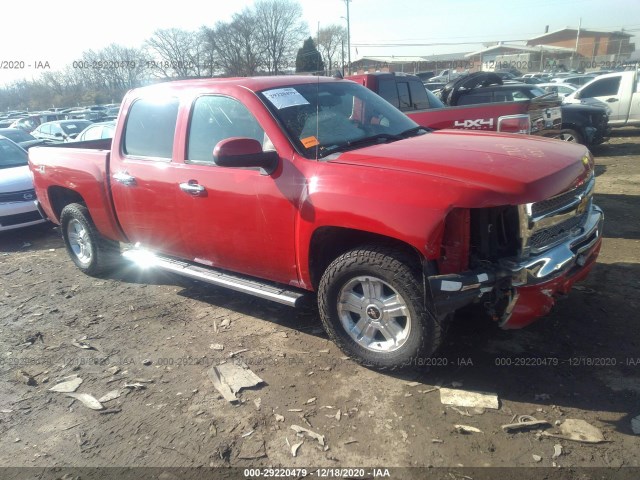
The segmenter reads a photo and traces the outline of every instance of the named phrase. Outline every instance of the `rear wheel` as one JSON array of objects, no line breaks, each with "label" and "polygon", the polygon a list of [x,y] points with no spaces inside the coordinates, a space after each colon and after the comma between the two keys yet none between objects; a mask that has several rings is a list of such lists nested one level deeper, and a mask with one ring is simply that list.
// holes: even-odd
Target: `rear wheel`
[{"label": "rear wheel", "polygon": [[69,255],[79,269],[89,275],[98,275],[113,265],[118,257],[119,251],[119,243],[103,238],[96,228],[86,207],[80,204],[70,204],[63,209],[60,217],[63,239]]},{"label": "rear wheel", "polygon": [[412,261],[400,252],[388,247],[368,246],[345,253],[332,262],[324,273],[319,286],[318,299],[322,322],[329,336],[344,352],[363,365],[383,369],[394,369],[419,364],[420,360],[433,355],[441,344],[442,332],[442,319],[437,319],[425,303],[420,272],[412,267]]}]

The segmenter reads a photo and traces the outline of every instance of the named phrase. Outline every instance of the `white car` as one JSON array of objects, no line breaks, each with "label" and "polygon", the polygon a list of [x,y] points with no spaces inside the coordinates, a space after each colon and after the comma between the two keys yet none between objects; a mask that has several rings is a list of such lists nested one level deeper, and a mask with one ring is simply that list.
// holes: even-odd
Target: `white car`
[{"label": "white car", "polygon": [[42,223],[46,221],[39,212],[36,205],[36,196],[31,175],[29,170],[27,152],[19,146],[7,138],[0,136],[0,232]]},{"label": "white car", "polygon": [[551,82],[547,83],[540,83],[535,86],[542,88],[548,92],[554,92],[562,99],[569,95],[577,90],[576,86],[566,83],[558,83]]}]

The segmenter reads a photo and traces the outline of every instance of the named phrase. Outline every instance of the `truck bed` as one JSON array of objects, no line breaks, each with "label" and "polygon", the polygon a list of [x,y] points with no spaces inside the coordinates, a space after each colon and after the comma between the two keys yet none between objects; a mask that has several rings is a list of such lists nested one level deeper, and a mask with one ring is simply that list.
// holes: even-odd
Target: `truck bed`
[{"label": "truck bed", "polygon": [[[119,241],[125,240],[113,211],[109,185],[108,167],[111,143],[110,138],[83,142],[73,142],[43,147],[34,147],[29,150],[29,161],[32,169],[37,169],[38,173],[34,179],[34,185],[39,194],[39,200],[49,220],[59,224],[61,209],[55,208],[65,196],[74,195],[74,201],[85,203],[91,212],[96,227],[108,238]],[[38,190],[39,186],[46,186],[46,189]]]}]

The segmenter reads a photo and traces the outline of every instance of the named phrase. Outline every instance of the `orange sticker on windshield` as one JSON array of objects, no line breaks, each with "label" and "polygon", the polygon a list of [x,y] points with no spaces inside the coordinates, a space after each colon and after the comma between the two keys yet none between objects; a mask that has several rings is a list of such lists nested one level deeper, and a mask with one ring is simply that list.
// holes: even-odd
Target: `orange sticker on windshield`
[{"label": "orange sticker on windshield", "polygon": [[319,144],[319,142],[315,136],[310,136],[305,138],[301,139],[301,142],[305,148],[310,148],[315,146]]}]

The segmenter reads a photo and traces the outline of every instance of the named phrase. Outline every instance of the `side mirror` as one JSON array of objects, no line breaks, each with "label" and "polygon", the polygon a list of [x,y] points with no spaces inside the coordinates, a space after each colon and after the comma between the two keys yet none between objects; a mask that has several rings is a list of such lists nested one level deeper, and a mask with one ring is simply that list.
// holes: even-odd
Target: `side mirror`
[{"label": "side mirror", "polygon": [[576,91],[574,94],[574,98],[576,99],[580,99],[581,97],[581,93],[580,91]]},{"label": "side mirror", "polygon": [[215,165],[223,167],[242,167],[247,168],[256,167],[261,168],[261,175],[269,175],[274,172],[277,167],[279,159],[277,152],[273,151],[264,152],[261,143],[254,139],[241,137],[233,137],[221,141],[216,145],[213,151],[213,158]]},{"label": "side mirror", "polygon": [[59,132],[55,133],[54,136],[58,138],[62,138],[63,136],[63,134]]}]

